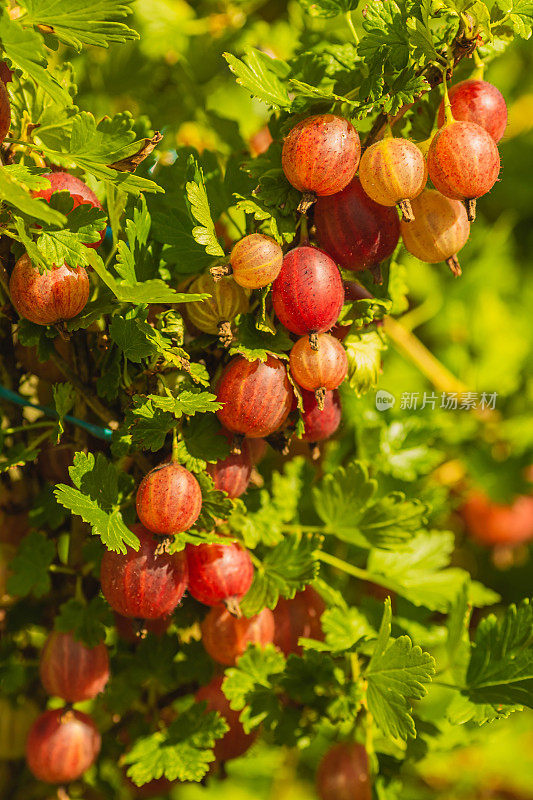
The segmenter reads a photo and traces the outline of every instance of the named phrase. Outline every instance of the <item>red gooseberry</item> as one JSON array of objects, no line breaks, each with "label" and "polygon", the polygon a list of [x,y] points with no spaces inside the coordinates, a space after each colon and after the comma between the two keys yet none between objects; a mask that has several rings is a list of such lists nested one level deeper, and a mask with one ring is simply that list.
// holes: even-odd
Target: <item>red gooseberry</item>
[{"label": "red gooseberry", "polygon": [[285,257],[280,274],[274,282],[272,292],[273,308],[280,322],[291,332],[299,335],[310,334],[316,339],[315,334],[329,330],[336,322],[344,302],[344,291],[341,276],[335,263],[329,255],[317,248],[303,245],[290,250]]},{"label": "red gooseberry", "polygon": [[140,545],[138,552],[129,548],[125,554],[106,550],[101,563],[100,578],[103,593],[113,610],[126,617],[150,620],[166,616],[172,612],[182,598],[187,587],[188,573],[185,552],[171,554],[160,552],[162,548],[152,533],[138,523],[130,528],[139,537]]},{"label": "red gooseberry", "polygon": [[0,144],[4,139],[8,135],[11,123],[11,111],[9,95],[4,82],[3,75],[0,81]]},{"label": "red gooseberry", "polygon": [[[247,289],[258,289],[268,285],[277,277],[281,269],[283,260],[283,252],[279,244],[272,238],[262,234],[256,233],[245,236],[236,243],[231,253],[230,260],[233,277],[236,283]],[[215,268],[211,271],[219,275],[222,268]]]},{"label": "red gooseberry", "polygon": [[69,320],[82,311],[88,301],[90,285],[86,270],[81,265],[73,269],[64,265],[45,271],[42,275],[32,263],[28,255],[24,254],[16,263],[10,278],[9,288],[12,302],[16,310],[21,316],[38,325],[55,324],[63,320]]},{"label": "red gooseberry", "polygon": [[29,769],[37,779],[51,784],[68,783],[77,779],[93,764],[97,757],[101,746],[101,737],[92,719],[84,713],[72,710],[57,709],[46,711],[36,720],[29,733],[26,749],[26,758]]},{"label": "red gooseberry", "polygon": [[331,197],[319,198],[315,208],[314,216],[318,243],[338,264],[346,269],[356,271],[370,269],[375,272],[378,265],[392,254],[398,242],[400,233],[399,217],[396,209],[380,205],[371,199],[363,190],[360,180],[356,177],[345,190]]},{"label": "red gooseberry", "polygon": [[440,128],[433,138],[428,153],[428,163],[429,177],[438,191],[450,198],[465,201],[469,221],[475,220],[475,200],[489,191],[497,181],[500,169],[500,161],[498,149],[490,134],[482,127],[472,122],[453,121]]},{"label": "red gooseberry", "polygon": [[231,276],[216,280],[210,272],[206,272],[193,281],[188,289],[190,293],[211,295],[204,300],[187,303],[186,310],[189,319],[197,329],[205,333],[220,336],[222,342],[226,344],[232,341],[231,323],[238,314],[245,313],[249,307],[249,301],[246,292],[235,281]]},{"label": "red gooseberry", "polygon": [[202,504],[202,494],[198,482],[191,472],[176,462],[171,461],[159,465],[150,471],[143,479],[138,488],[136,498],[137,513],[142,524],[149,530],[159,535],[171,535],[188,530],[198,519]]},{"label": "red gooseberry", "polygon": [[317,772],[317,791],[321,800],[372,800],[372,791],[371,787],[367,752],[362,745],[355,743],[337,743],[324,756],[319,765]]},{"label": "red gooseberry", "polygon": [[408,251],[421,260],[430,263],[446,262],[455,276],[461,275],[461,269],[457,256],[458,252],[468,240],[470,232],[470,226],[465,208],[459,201],[446,197],[435,190],[428,189],[412,202],[415,213],[415,220],[409,224],[401,223],[402,236],[404,244]]},{"label": "red gooseberry", "polygon": [[256,438],[245,441],[249,452],[252,465],[258,464],[262,460],[266,453],[267,448],[267,444],[265,440],[261,438]]},{"label": "red gooseberry", "polygon": [[242,443],[240,453],[233,453],[223,459],[219,460],[213,464],[208,462],[207,469],[208,474],[212,477],[215,489],[226,492],[230,498],[234,499],[241,496],[247,489],[250,479],[252,468],[252,464],[248,442],[246,440]]},{"label": "red gooseberry", "polygon": [[68,702],[75,703],[91,699],[104,690],[109,678],[109,659],[106,646],[102,643],[94,647],[88,647],[76,640],[72,634],[54,631],[49,635],[41,652],[39,668],[41,680],[45,690],[49,695],[59,697]]},{"label": "red gooseberry", "polygon": [[371,145],[364,153],[361,159],[359,173],[362,188],[371,199],[383,206],[392,206],[397,205],[402,213],[402,218],[407,222],[414,219],[410,201],[421,193],[427,181],[427,166],[421,151],[416,145],[407,139],[388,137]]},{"label": "red gooseberry", "polygon": [[230,704],[222,689],[223,676],[215,676],[210,683],[200,688],[195,696],[197,702],[206,702],[208,711],[216,711],[227,722],[229,729],[224,736],[216,741],[214,748],[214,754],[217,761],[224,762],[241,756],[250,748],[257,736],[256,732],[246,734],[239,718],[241,713],[230,708]]},{"label": "red gooseberry", "polygon": [[189,575],[189,592],[194,598],[205,605],[214,606],[225,603],[229,610],[234,613],[238,612],[238,602],[248,591],[252,583],[254,571],[249,552],[235,542],[224,544],[205,543],[198,545],[188,545],[186,549]]},{"label": "red gooseberry", "polygon": [[325,393],[327,389],[336,389],[346,377],[348,366],[348,362],[346,352],[339,340],[330,334],[322,333],[317,336],[318,350],[313,349],[307,337],[301,337],[293,346],[290,353],[290,367],[293,378],[300,387],[309,391],[314,391],[318,402],[319,408],[323,408]]},{"label": "red gooseberry", "polygon": [[[476,123],[487,131],[497,144],[504,135],[507,123],[507,108],[505,100],[500,91],[493,85],[486,81],[478,79],[467,79],[449,88],[449,97],[454,120]],[[438,111],[438,126],[443,127],[445,120],[444,99]]]},{"label": "red gooseberry", "polygon": [[[33,197],[38,198],[44,198],[48,203],[55,192],[68,191],[73,201],[73,210],[81,205],[88,205],[103,211],[103,208],[96,194],[79,178],[66,172],[60,171],[46,174],[42,176],[50,181],[50,187],[46,189],[36,190],[32,192]],[[90,243],[86,243],[86,247],[96,248],[100,245],[104,238],[105,232],[105,227],[100,233],[100,237],[98,241]]]},{"label": "red gooseberry", "polygon": [[287,657],[290,653],[301,654],[302,649],[298,642],[301,637],[316,639],[322,641],[324,637],[321,622],[321,616],[325,610],[325,604],[321,597],[311,586],[307,586],[304,590],[295,594],[294,598],[290,599],[280,597],[274,611],[275,628],[274,643]]},{"label": "red gooseberry", "polygon": [[314,196],[332,195],[342,190],[352,179],[356,173],[360,158],[361,150],[359,135],[351,123],[344,118],[330,114],[322,114],[306,118],[294,126],[285,139],[282,152],[282,166],[287,179],[295,188],[304,193],[304,200],[299,209],[305,211],[313,201]]},{"label": "red gooseberry", "polygon": [[318,458],[320,452],[316,446],[318,442],[328,439],[336,432],[341,420],[341,405],[338,390],[327,390],[324,397],[324,406],[321,410],[314,393],[302,390],[303,411],[302,418],[304,426],[303,440],[311,444],[312,459]]},{"label": "red gooseberry", "polygon": [[489,546],[505,545],[514,546],[533,540],[533,496],[519,496],[509,505],[493,502],[482,492],[478,490],[470,493],[461,509],[461,513],[466,525],[469,534],[480,543]]},{"label": "red gooseberry", "polygon": [[237,660],[245,651],[249,644],[264,646],[273,641],[274,633],[274,618],[270,609],[265,608],[257,615],[250,618],[238,618],[234,616],[223,606],[214,606],[201,623],[202,640],[206,651],[214,661],[226,666],[234,666]]},{"label": "red gooseberry", "polygon": [[268,126],[265,125],[250,138],[250,151],[253,156],[257,156],[267,151],[272,143],[273,139]]},{"label": "red gooseberry", "polygon": [[282,426],[289,414],[294,394],[283,361],[269,354],[265,362],[259,360],[249,361],[241,356],[234,357],[225,368],[217,386],[217,401],[223,405],[216,413],[221,423],[231,432],[251,438],[268,436]]}]

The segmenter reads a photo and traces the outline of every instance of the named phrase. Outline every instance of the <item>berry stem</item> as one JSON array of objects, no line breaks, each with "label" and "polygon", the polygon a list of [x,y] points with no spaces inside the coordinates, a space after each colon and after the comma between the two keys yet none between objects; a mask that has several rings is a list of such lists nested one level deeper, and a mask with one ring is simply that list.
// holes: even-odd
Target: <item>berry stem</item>
[{"label": "berry stem", "polygon": [[483,80],[486,65],[480,56],[477,50],[474,50],[473,56],[476,67],[472,75],[472,77],[476,79]]},{"label": "berry stem", "polygon": [[443,78],[442,85],[443,83],[444,101],[445,123],[447,125],[453,123],[454,121],[448,90],[447,79],[447,70],[443,70]]},{"label": "berry stem", "polygon": [[348,10],[345,14],[346,19],[356,45],[359,45],[359,37],[355,28],[351,14],[351,11]]},{"label": "berry stem", "polygon": [[178,454],[178,442],[177,425],[172,430],[172,454],[171,459],[173,463],[178,463],[179,459]]},{"label": "berry stem", "polygon": [[306,214],[302,214],[299,219],[300,233],[300,244],[303,246],[310,244],[309,243],[308,222]]},{"label": "berry stem", "polygon": [[310,208],[316,202],[317,198],[316,194],[313,192],[307,191],[303,193],[302,198],[299,204],[297,209],[301,214],[306,215]]}]

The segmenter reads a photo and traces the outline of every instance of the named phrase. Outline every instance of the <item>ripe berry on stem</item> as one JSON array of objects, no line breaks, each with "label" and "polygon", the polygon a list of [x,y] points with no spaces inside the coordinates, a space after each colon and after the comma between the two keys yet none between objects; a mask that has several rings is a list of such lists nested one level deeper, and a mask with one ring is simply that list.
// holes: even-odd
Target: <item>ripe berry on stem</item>
[{"label": "ripe berry on stem", "polygon": [[71,319],[83,310],[88,300],[90,287],[87,271],[81,265],[73,269],[64,265],[45,271],[42,275],[32,263],[28,255],[24,254],[16,263],[10,278],[9,289],[13,305],[21,316],[38,325],[48,325]]},{"label": "ripe berry on stem", "polygon": [[53,784],[68,783],[77,779],[94,763],[100,750],[101,737],[93,721],[87,714],[72,710],[57,709],[44,712],[33,724],[28,737],[26,749],[26,758],[29,769],[38,780]]},{"label": "ripe berry on stem", "polygon": [[249,302],[247,294],[231,277],[225,277],[217,281],[208,271],[193,281],[189,288],[189,293],[210,294],[209,298],[199,301],[187,303],[187,313],[190,320],[200,331],[213,335],[218,335],[225,346],[230,343],[233,337],[231,329],[231,323],[238,314],[245,313],[249,307]]},{"label": "ripe berry on stem", "polygon": [[245,651],[249,643],[264,646],[273,641],[274,633],[274,618],[270,609],[265,608],[257,615],[250,618],[236,618],[224,606],[214,606],[201,623],[202,639],[206,651],[214,661],[226,666],[234,666],[237,660]]},{"label": "ripe berry on stem", "polygon": [[217,761],[224,762],[241,756],[250,748],[257,736],[257,731],[246,734],[239,718],[241,712],[231,709],[229,701],[222,690],[223,676],[217,676],[212,679],[210,683],[200,688],[195,695],[197,702],[206,702],[208,711],[217,711],[225,720],[230,728],[222,738],[217,740],[214,747],[214,754]]},{"label": "ripe berry on stem", "polygon": [[217,386],[217,401],[224,405],[216,413],[221,423],[230,431],[239,435],[254,438],[267,436],[282,426],[289,414],[294,394],[283,361],[269,354],[265,362],[257,360],[251,362],[241,356],[237,356],[230,361],[222,374]]},{"label": "ripe berry on stem", "polygon": [[319,198],[315,208],[314,218],[318,243],[338,264],[348,270],[357,271],[368,269],[377,277],[379,272],[378,265],[391,255],[398,243],[400,232],[399,218],[396,209],[378,204],[368,196],[362,187],[360,180],[356,177],[345,190],[330,197]]},{"label": "ripe berry on stem", "polygon": [[[244,237],[234,246],[230,256],[231,272],[236,283],[247,289],[258,289],[268,285],[279,275],[283,260],[283,252],[279,244],[271,237],[258,233],[254,233]],[[227,273],[229,268],[214,267],[211,271],[215,278],[221,274]]]},{"label": "ripe berry on stem", "polygon": [[[246,440],[242,442],[240,454],[232,453],[224,459],[219,460],[214,464],[208,463],[207,468],[207,472],[213,479],[215,489],[226,492],[230,498],[234,499],[241,496],[247,489],[250,479],[252,468],[252,461],[250,455],[248,442]],[[231,434],[227,431],[227,436],[232,439]]]},{"label": "ripe berry on stem", "polygon": [[362,745],[355,743],[337,743],[327,752],[320,763],[317,772],[317,791],[321,800],[372,800],[372,792],[369,773],[368,756],[366,750]]},{"label": "ripe berry on stem", "polygon": [[498,149],[490,134],[483,128],[475,123],[462,121],[452,121],[446,123],[433,137],[428,154],[428,164],[429,176],[436,189],[447,197],[464,201],[467,208],[467,214],[470,221],[475,220],[475,200],[489,191],[497,180],[500,169],[500,161]]},{"label": "ripe berry on stem", "polygon": [[302,390],[303,410],[302,418],[304,426],[303,440],[309,442],[311,446],[311,453],[313,460],[317,459],[320,453],[317,443],[328,439],[336,432],[341,420],[341,405],[338,390],[327,390],[324,399],[324,406],[321,410],[314,393]]},{"label": "ripe berry on stem", "polygon": [[171,461],[157,466],[144,477],[138,488],[136,498],[137,513],[142,524],[149,530],[159,535],[171,535],[188,530],[197,520],[201,511],[202,501],[201,489],[194,475],[178,463]]},{"label": "ripe berry on stem", "polygon": [[320,409],[323,409],[326,390],[337,388],[345,378],[348,370],[348,362],[345,350],[339,340],[330,334],[322,333],[317,336],[318,350],[313,349],[307,337],[301,337],[293,346],[290,353],[290,367],[293,378],[300,387],[309,391],[314,391]]},{"label": "ripe berry on stem", "polygon": [[198,545],[187,545],[186,551],[187,557],[189,578],[188,587],[190,594],[197,600],[205,605],[214,606],[224,603],[230,612],[234,614],[240,614],[239,607],[239,602],[249,590],[253,580],[254,570],[249,553],[237,543],[233,542],[226,544],[216,544],[206,543]]},{"label": "ripe berry on stem", "polygon": [[[496,87],[487,81],[472,78],[458,83],[449,88],[449,97],[454,120],[476,123],[487,131],[497,144],[504,135],[507,123],[507,107],[504,97]],[[445,104],[443,99],[438,114],[438,126],[443,127],[445,120]]]},{"label": "ripe berry on stem", "polygon": [[60,697],[64,700],[71,703],[92,699],[104,689],[109,679],[109,658],[106,646],[102,643],[94,647],[88,647],[74,638],[72,634],[54,631],[49,636],[41,652],[39,668],[42,683],[48,695]]},{"label": "ripe berry on stem", "polygon": [[413,201],[413,208],[415,212],[415,220],[409,224],[401,223],[402,236],[404,244],[408,251],[421,260],[430,263],[446,262],[454,275],[460,276],[461,269],[457,256],[458,251],[464,246],[470,236],[470,225],[465,207],[459,201],[446,197],[435,190],[426,189],[420,196]]},{"label": "ripe berry on stem", "polygon": [[496,546],[501,545],[514,546],[533,540],[533,496],[519,496],[509,505],[494,502],[481,491],[477,490],[470,493],[461,509],[461,514],[465,522],[469,534],[480,543],[489,546]]},{"label": "ripe berry on stem", "polygon": [[293,333],[300,335],[311,334],[312,344],[316,350],[316,334],[329,330],[336,322],[344,302],[344,291],[341,276],[335,263],[328,254],[317,248],[306,245],[302,245],[291,250],[285,256],[280,274],[273,284],[272,293],[273,308],[281,323]]},{"label": "ripe berry on stem", "polygon": [[305,194],[298,209],[304,213],[318,196],[332,195],[342,190],[353,179],[359,164],[361,149],[359,135],[351,123],[344,118],[330,114],[322,114],[305,119],[292,128],[285,140],[282,152],[282,166],[287,179],[293,186]]},{"label": "ripe berry on stem", "polygon": [[138,552],[129,548],[125,554],[106,550],[101,563],[100,577],[102,592],[113,610],[125,617],[150,620],[164,617],[171,613],[181,600],[187,587],[188,574],[186,557],[183,551],[172,554],[161,552],[161,547],[154,534],[137,523],[130,528],[139,537],[140,545]]},{"label": "ripe berry on stem", "polygon": [[274,611],[275,628],[274,643],[287,656],[291,653],[302,654],[302,647],[297,643],[301,637],[316,639],[322,641],[324,637],[320,618],[326,607],[321,597],[311,586],[307,586],[304,590],[295,594],[294,598],[290,599],[280,597]]},{"label": "ripe berry on stem", "polygon": [[[46,189],[36,190],[32,191],[32,196],[36,198],[43,198],[49,203],[53,194],[57,192],[67,191],[71,196],[73,203],[73,210],[79,206],[85,204],[103,211],[103,208],[95,193],[79,178],[66,172],[61,171],[59,172],[51,172],[42,176],[50,181],[50,187]],[[105,227],[100,233],[100,240],[90,243],[85,243],[87,247],[96,248],[100,245],[104,238],[105,234]]]},{"label": "ripe berry on stem", "polygon": [[389,137],[372,144],[362,155],[359,171],[359,176],[363,189],[369,197],[380,205],[389,206],[398,205],[404,221],[408,222],[414,219],[410,201],[419,195],[424,188],[427,180],[427,166],[421,151],[416,145],[407,139]]}]

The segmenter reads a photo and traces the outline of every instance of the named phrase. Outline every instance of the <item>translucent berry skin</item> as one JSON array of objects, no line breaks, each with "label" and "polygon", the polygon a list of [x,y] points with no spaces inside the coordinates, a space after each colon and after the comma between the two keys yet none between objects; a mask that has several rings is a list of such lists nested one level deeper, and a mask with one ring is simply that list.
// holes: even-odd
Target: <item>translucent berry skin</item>
[{"label": "translucent berry skin", "polygon": [[64,265],[45,272],[41,275],[38,269],[34,267],[28,255],[24,254],[16,263],[11,275],[9,287],[12,303],[21,316],[38,325],[48,325],[73,318],[82,311],[88,301],[90,286],[87,272],[82,266],[72,269]]},{"label": "translucent berry skin", "polygon": [[71,703],[92,699],[104,689],[109,678],[109,660],[107,648],[103,643],[90,648],[75,639],[72,634],[54,631],[49,636],[41,652],[39,670],[42,683],[47,694],[61,698]]},{"label": "translucent berry skin", "polygon": [[230,704],[222,689],[223,676],[217,676],[208,684],[200,688],[195,696],[197,702],[206,702],[208,711],[216,711],[224,718],[229,726],[229,730],[222,738],[217,740],[214,747],[216,761],[223,762],[242,756],[250,747],[257,737],[257,732],[246,734],[239,718],[241,713],[230,708]]},{"label": "translucent berry skin", "polygon": [[372,792],[369,773],[368,758],[367,752],[362,745],[354,743],[338,743],[327,752],[319,764],[316,779],[318,796],[322,800],[372,800]]},{"label": "translucent berry skin", "polygon": [[304,424],[304,433],[302,437],[303,440],[313,443],[326,440],[334,434],[339,426],[341,419],[341,407],[339,395],[337,391],[327,391],[324,400],[324,409],[320,410],[317,400],[313,393],[304,390],[302,393],[304,411],[302,416]]},{"label": "translucent berry skin", "polygon": [[[496,87],[488,82],[477,79],[468,79],[449,88],[449,96],[451,104],[452,113],[455,120],[476,123],[486,130],[496,143],[500,141],[504,134],[507,124],[507,107],[504,97]],[[440,106],[438,114],[438,126],[443,127],[445,120],[444,99]]]},{"label": "translucent berry skin", "polygon": [[324,636],[320,619],[326,607],[320,595],[311,587],[307,586],[303,591],[296,594],[293,599],[280,598],[274,610],[275,630],[274,643],[287,656],[292,653],[300,655],[303,649],[298,645],[299,637],[311,638],[322,641]]},{"label": "translucent berry skin", "polygon": [[100,750],[101,737],[92,719],[84,713],[72,710],[57,709],[45,712],[36,720],[29,733],[26,749],[26,758],[29,769],[37,779],[51,784],[68,783],[77,779],[94,763]]},{"label": "translucent berry skin", "polygon": [[218,335],[220,323],[231,322],[238,314],[247,312],[249,305],[248,297],[242,288],[230,277],[224,277],[216,282],[208,271],[192,282],[189,288],[190,293],[199,294],[206,293],[212,296],[199,302],[186,303],[187,314],[191,322],[201,331],[213,335]]},{"label": "translucent berry skin", "polygon": [[336,322],[344,301],[344,291],[341,276],[335,263],[328,254],[316,248],[308,246],[299,246],[290,251],[284,258],[282,269],[272,288],[272,298],[274,311],[281,323],[292,332],[299,335],[315,332],[323,332],[329,330]]},{"label": "translucent berry skin", "polygon": [[137,513],[142,524],[150,531],[159,535],[171,535],[188,530],[197,520],[201,510],[202,502],[201,489],[195,477],[185,467],[173,462],[166,462],[151,470],[144,478],[139,486],[136,497]]},{"label": "translucent berry skin", "polygon": [[241,446],[241,454],[231,454],[224,459],[220,460],[213,464],[209,463],[207,466],[207,472],[213,479],[215,489],[226,492],[230,498],[234,499],[241,496],[247,489],[250,479],[252,468],[252,463],[250,455],[248,442],[244,441]]},{"label": "translucent berry skin", "polygon": [[234,666],[238,658],[243,654],[250,643],[262,646],[272,642],[274,637],[274,618],[270,609],[265,608],[256,616],[249,618],[238,618],[234,616],[223,606],[216,606],[211,609],[201,624],[202,640],[206,651],[214,661],[226,666]]},{"label": "translucent berry skin", "polygon": [[106,550],[101,563],[100,579],[103,594],[113,610],[125,617],[150,620],[164,617],[171,613],[181,600],[187,587],[188,573],[186,555],[182,552],[172,554],[155,552],[159,544],[151,532],[136,523],[131,529],[140,539],[140,547],[137,552],[129,548],[125,554]]},{"label": "translucent berry skin", "polygon": [[512,504],[506,505],[493,502],[482,491],[472,491],[461,508],[461,514],[465,522],[469,535],[481,544],[488,546],[514,546],[533,540],[533,496],[518,496]]},{"label": "translucent berry skin", "polygon": [[334,389],[340,385],[346,376],[348,367],[348,362],[345,349],[337,338],[329,334],[324,333],[318,335],[318,350],[313,349],[307,337],[300,338],[294,345],[290,353],[290,367],[293,378],[299,386],[309,391],[313,391],[319,388]]},{"label": "translucent berry skin", "polygon": [[408,251],[421,260],[430,263],[445,261],[453,256],[464,246],[470,235],[470,225],[465,208],[462,203],[444,196],[435,190],[427,189],[417,198],[412,203],[415,218],[413,222],[401,223],[401,228],[403,241]]},{"label": "translucent berry skin", "polygon": [[230,542],[226,544],[212,544],[188,545],[186,549],[189,577],[188,589],[191,595],[197,600],[205,605],[216,606],[226,602],[240,600],[248,591],[252,583],[254,571],[249,553],[237,543]]},{"label": "translucent berry skin", "polygon": [[312,192],[319,196],[331,195],[342,190],[353,179],[359,164],[361,149],[359,135],[351,123],[344,118],[330,114],[324,114],[310,117],[297,124],[286,137],[282,152],[282,166],[285,174],[290,183],[301,192]]},{"label": "translucent berry skin", "polygon": [[26,699],[20,704],[15,705],[6,697],[0,697],[0,759],[4,761],[22,758],[25,753],[26,742],[29,730],[40,712],[33,702]]},{"label": "translucent berry skin", "polygon": [[238,356],[231,360],[223,372],[217,387],[217,400],[224,405],[216,413],[221,423],[230,431],[252,438],[268,436],[282,426],[289,414],[294,396],[285,366],[281,360],[269,355],[265,362],[258,360],[249,363],[244,357]]},{"label": "translucent berry skin", "polygon": [[364,191],[357,177],[345,190],[329,198],[319,198],[315,207],[315,217],[316,233],[319,244],[339,265],[349,270],[360,271],[378,264],[391,255],[398,243],[400,232],[399,218],[396,209],[383,206],[373,201]]},{"label": "translucent berry skin", "polygon": [[359,177],[363,189],[370,198],[380,205],[393,206],[403,200],[410,200],[418,196],[422,191],[427,181],[427,166],[421,151],[415,144],[406,139],[389,137],[377,142],[369,147],[362,156],[359,171]]},{"label": "translucent berry skin", "polygon": [[6,88],[4,81],[0,79],[0,144],[4,139],[8,135],[11,123],[11,111],[9,95]]},{"label": "translucent berry skin", "polygon": [[463,200],[475,199],[487,193],[491,189],[498,178],[500,167],[500,161],[498,149],[492,137],[482,127],[471,122],[456,121],[442,127],[432,139],[428,154],[428,164],[429,176],[436,189],[446,196],[454,199]]},{"label": "translucent berry skin", "polygon": [[[73,201],[73,210],[80,205],[87,204],[100,210],[104,210],[96,195],[81,179],[66,172],[51,172],[42,176],[50,181],[50,186],[48,189],[36,190],[32,192],[32,196],[36,198],[43,198],[49,203],[53,193],[63,191],[68,191]],[[94,249],[98,247],[104,239],[105,233],[105,227],[100,233],[100,239],[95,242],[86,244],[86,246]]]},{"label": "translucent berry skin", "polygon": [[283,260],[283,252],[279,244],[272,238],[261,234],[255,233],[244,237],[233,248],[230,259],[234,281],[242,287],[250,289],[257,289],[266,286],[276,279],[281,269]]}]

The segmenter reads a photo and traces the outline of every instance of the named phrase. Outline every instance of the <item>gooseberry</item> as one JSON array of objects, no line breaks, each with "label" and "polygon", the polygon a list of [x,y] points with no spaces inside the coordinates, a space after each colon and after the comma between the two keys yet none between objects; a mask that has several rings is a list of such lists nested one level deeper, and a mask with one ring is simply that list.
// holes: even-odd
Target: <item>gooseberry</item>
[{"label": "gooseberry", "polygon": [[267,436],[281,427],[287,418],[291,408],[293,392],[285,366],[281,360],[269,354],[266,361],[249,361],[241,356],[237,356],[230,361],[223,372],[217,387],[217,401],[224,405],[216,412],[220,421],[226,428],[234,433],[252,438]]},{"label": "gooseberry", "polygon": [[[476,123],[487,131],[497,144],[504,135],[507,123],[507,108],[505,100],[500,91],[491,83],[478,79],[467,79],[449,88],[449,97],[454,120]],[[445,120],[444,99],[438,111],[438,126],[443,127]]]},{"label": "gooseberry", "polygon": [[369,773],[368,756],[366,750],[362,745],[355,743],[337,743],[325,755],[319,765],[317,772],[317,791],[321,800],[372,800],[372,792]]},{"label": "gooseberry", "polygon": [[279,647],[286,656],[292,653],[301,654],[302,649],[298,642],[301,637],[316,639],[322,641],[324,637],[321,622],[321,616],[325,609],[325,604],[321,597],[311,586],[307,586],[303,591],[296,593],[292,599],[280,597],[274,611],[275,630],[274,639],[274,644]]},{"label": "gooseberry", "polygon": [[339,265],[349,270],[358,271],[374,268],[391,255],[398,243],[400,232],[399,218],[396,209],[380,205],[371,199],[363,190],[360,180],[356,177],[345,190],[330,197],[320,198],[316,204],[314,216],[318,243]]},{"label": "gooseberry", "polygon": [[171,535],[188,530],[198,519],[202,504],[202,494],[197,480],[191,472],[176,462],[171,461],[159,465],[150,471],[143,479],[138,488],[136,498],[137,513],[142,524],[150,531],[159,535]]},{"label": "gooseberry", "polygon": [[327,389],[336,389],[346,377],[348,366],[346,351],[338,339],[331,335],[323,333],[318,335],[317,340],[318,349],[313,349],[307,337],[301,337],[293,346],[290,353],[290,368],[294,379],[299,386],[309,391],[314,391],[318,402],[319,408],[323,408],[324,397]]},{"label": "gooseberry", "polygon": [[248,551],[235,542],[224,544],[206,543],[198,545],[188,545],[186,549],[189,575],[189,592],[197,600],[205,605],[214,606],[225,603],[230,611],[237,614],[239,600],[247,593],[252,583],[254,572],[252,562]]},{"label": "gooseberry", "polygon": [[87,714],[72,710],[57,709],[44,712],[34,723],[29,733],[26,749],[26,758],[29,769],[37,779],[51,784],[68,783],[77,779],[94,763],[100,750],[101,737],[93,721]]},{"label": "gooseberry", "polygon": [[503,504],[494,502],[481,491],[477,490],[471,492],[462,507],[461,512],[469,534],[480,543],[488,546],[507,545],[513,546],[529,541],[533,539],[533,496],[519,496],[510,504]]},{"label": "gooseberry", "polygon": [[329,255],[317,248],[303,245],[290,250],[285,257],[280,274],[273,284],[272,293],[273,308],[281,323],[293,333],[300,335],[311,334],[316,348],[316,334],[330,329],[336,322],[344,302],[344,291],[341,276],[335,263]]},{"label": "gooseberry", "polygon": [[314,393],[302,390],[303,411],[302,418],[304,425],[304,432],[301,439],[310,443],[311,447],[312,458],[316,459],[319,455],[319,451],[316,445],[332,436],[338,428],[341,420],[341,407],[340,398],[337,390],[327,390],[324,397],[324,406],[321,410]]},{"label": "gooseberry", "polygon": [[190,293],[207,294],[211,296],[203,300],[187,303],[187,314],[189,319],[200,331],[213,335],[218,335],[224,344],[228,344],[232,339],[231,323],[238,314],[245,313],[249,307],[248,297],[242,287],[238,285],[232,277],[225,277],[216,281],[212,274],[207,272],[194,280],[189,289]]},{"label": "gooseberry", "polygon": [[404,221],[412,221],[413,215],[410,201],[421,193],[427,181],[427,166],[421,151],[416,145],[407,139],[388,137],[371,145],[364,153],[360,161],[359,176],[362,187],[368,196],[377,203],[384,206],[398,205]]},{"label": "gooseberry", "polygon": [[229,729],[224,736],[216,741],[214,748],[214,754],[217,761],[224,762],[241,756],[250,748],[257,736],[256,732],[246,734],[239,718],[241,713],[230,708],[230,704],[222,689],[223,676],[216,676],[209,683],[198,690],[195,696],[197,702],[206,702],[208,711],[216,711],[227,722]]},{"label": "gooseberry", "polygon": [[171,554],[164,552],[154,535],[139,523],[130,527],[139,539],[140,545],[138,552],[129,547],[125,554],[106,550],[101,562],[100,579],[103,593],[113,610],[126,617],[149,620],[164,617],[171,613],[180,601],[187,587],[188,573],[185,552]]},{"label": "gooseberry", "polygon": [[472,122],[454,121],[441,127],[432,139],[428,154],[428,165],[429,175],[436,189],[444,195],[453,199],[465,201],[469,221],[475,220],[475,199],[489,192],[498,178],[500,167],[500,161],[498,149],[490,134],[482,127]]},{"label": "gooseberry", "polygon": [[205,649],[213,660],[226,666],[234,666],[237,660],[245,651],[249,644],[264,646],[273,641],[274,633],[274,618],[271,609],[265,608],[255,616],[248,618],[234,616],[223,606],[214,606],[201,623],[202,639]]},{"label": "gooseberry", "polygon": [[11,274],[9,286],[12,303],[21,316],[38,325],[55,324],[63,320],[69,320],[82,311],[88,301],[90,285],[86,270],[80,265],[74,269],[64,265],[45,271],[42,275],[32,263],[28,255],[24,254],[16,263]]},{"label": "gooseberry", "polygon": [[314,197],[334,194],[342,190],[354,177],[360,160],[361,149],[359,136],[356,130],[348,120],[332,114],[322,114],[306,118],[293,127],[284,141],[282,153],[282,166],[287,179],[295,188],[304,193],[304,198],[299,210],[305,211],[313,201]]},{"label": "gooseberry", "polygon": [[[279,244],[272,238],[262,234],[254,233],[244,237],[235,245],[231,253],[230,260],[233,277],[236,283],[245,288],[252,289],[257,289],[268,285],[277,277],[281,269],[283,260],[283,252]],[[217,268],[212,269],[213,273]]]},{"label": "gooseberry", "polygon": [[109,658],[106,646],[102,643],[94,647],[88,647],[74,638],[72,634],[54,631],[49,636],[41,652],[39,669],[42,683],[45,690],[49,695],[59,697],[71,703],[92,699],[104,689],[109,679]]},{"label": "gooseberry", "polygon": [[207,471],[213,479],[215,489],[226,492],[230,498],[234,499],[241,496],[247,489],[250,479],[252,468],[252,463],[250,455],[248,442],[244,441],[241,446],[240,453],[232,453],[224,459],[219,460],[213,464],[208,462]]},{"label": "gooseberry", "polygon": [[446,197],[435,190],[426,189],[420,196],[413,201],[415,220],[409,224],[401,223],[402,236],[404,244],[408,251],[421,260],[430,263],[446,262],[456,276],[462,274],[457,254],[469,238],[470,226],[465,208],[459,201]]}]

